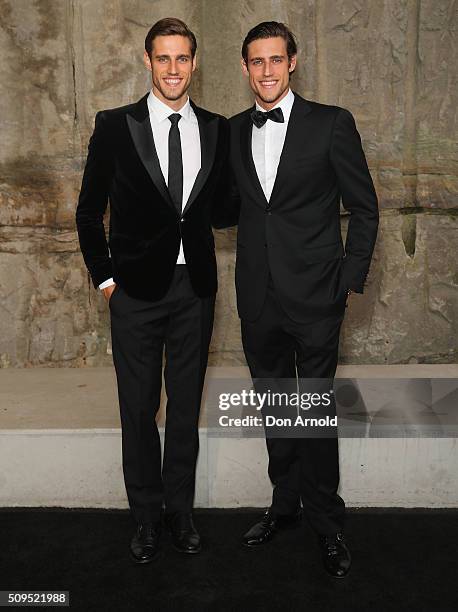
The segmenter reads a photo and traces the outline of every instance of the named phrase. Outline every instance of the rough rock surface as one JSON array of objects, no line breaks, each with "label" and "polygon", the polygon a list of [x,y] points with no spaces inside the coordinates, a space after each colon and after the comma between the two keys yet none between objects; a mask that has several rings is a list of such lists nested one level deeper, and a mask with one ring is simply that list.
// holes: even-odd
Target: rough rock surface
[{"label": "rough rock surface", "polygon": [[[299,48],[298,67],[291,86],[304,97],[349,108],[355,115],[379,198],[382,215],[379,238],[365,295],[351,298],[342,333],[341,356],[342,363],[452,362],[457,360],[458,269],[457,194],[457,73],[456,48],[457,4],[452,0],[297,0],[269,2],[262,0],[207,1],[171,0],[0,0],[0,124],[2,136],[0,163],[0,367],[101,365],[111,363],[108,309],[101,295],[89,284],[76,237],[74,216],[84,160],[96,110],[122,105],[140,98],[150,86],[142,62],[143,40],[151,23],[171,14],[186,20],[199,38],[199,65],[191,93],[197,103],[228,116],[250,105],[251,98],[240,67],[240,44],[248,29],[261,20],[275,19],[287,22],[297,34]],[[244,364],[233,286],[235,230],[217,231],[220,287],[210,363],[219,365]]]}]

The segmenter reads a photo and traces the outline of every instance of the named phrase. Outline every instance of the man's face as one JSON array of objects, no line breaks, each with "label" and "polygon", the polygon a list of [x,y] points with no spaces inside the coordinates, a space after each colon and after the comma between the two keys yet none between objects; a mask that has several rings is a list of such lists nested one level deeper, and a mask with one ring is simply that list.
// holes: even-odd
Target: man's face
[{"label": "man's face", "polygon": [[145,50],[144,57],[145,65],[152,73],[153,93],[165,103],[180,101],[186,97],[186,93],[190,85],[193,72],[196,66],[196,61],[191,54],[191,42],[187,37],[179,35],[172,35],[168,36],[157,36],[153,41],[151,60]]},{"label": "man's face", "polygon": [[296,63],[296,55],[288,59],[287,53],[286,42],[281,36],[271,38],[253,40],[248,46],[248,53],[247,64],[242,58],[242,68],[249,81],[250,86],[253,91],[258,102],[262,102],[264,107],[273,107],[286,93],[289,87],[289,74],[294,70]]}]

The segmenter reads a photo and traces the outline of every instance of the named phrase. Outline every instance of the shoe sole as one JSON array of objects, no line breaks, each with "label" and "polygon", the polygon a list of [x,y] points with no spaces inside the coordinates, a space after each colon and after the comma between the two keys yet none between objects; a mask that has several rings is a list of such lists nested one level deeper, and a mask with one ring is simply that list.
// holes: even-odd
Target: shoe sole
[{"label": "shoe sole", "polygon": [[202,547],[199,547],[199,549],[193,550],[184,550],[179,548],[174,545],[173,544],[173,548],[178,552],[182,554],[188,554],[192,555],[200,553],[202,551]]},{"label": "shoe sole", "polygon": [[131,552],[130,557],[133,563],[137,565],[142,565],[150,563],[155,560],[159,553],[159,551],[156,551],[150,558],[146,559],[139,559],[135,557]]},{"label": "shoe sole", "polygon": [[250,544],[244,541],[242,541],[242,545],[246,548],[250,549],[254,549],[263,548],[263,546],[270,543],[274,538],[277,534],[275,533],[270,536],[270,537],[266,539],[261,542],[254,544]]},{"label": "shoe sole", "polygon": [[350,572],[350,569],[349,569],[346,574],[342,575],[342,576],[330,574],[325,570],[327,575],[332,578],[335,579],[343,579],[347,577]]},{"label": "shoe sole", "polygon": [[279,532],[293,530],[299,528],[301,524],[302,516],[295,521],[277,528],[274,534],[272,534],[269,538],[265,540],[261,543],[255,544],[249,544],[242,541],[242,545],[247,548],[251,549],[262,548],[266,544],[272,541],[272,540]]}]

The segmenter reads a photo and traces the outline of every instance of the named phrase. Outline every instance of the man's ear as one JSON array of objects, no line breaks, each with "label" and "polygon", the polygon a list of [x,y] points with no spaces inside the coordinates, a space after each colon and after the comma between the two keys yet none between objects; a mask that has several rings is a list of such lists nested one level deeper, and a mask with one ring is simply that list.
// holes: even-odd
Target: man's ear
[{"label": "man's ear", "polygon": [[152,71],[152,68],[150,59],[145,49],[144,53],[143,58],[145,66],[149,71]]},{"label": "man's ear", "polygon": [[195,54],[192,60],[192,71],[194,72],[197,66],[197,54]]},{"label": "man's ear", "polygon": [[243,72],[245,76],[249,76],[249,73],[247,65],[244,59],[242,57],[241,59],[241,64],[242,72]]},{"label": "man's ear", "polygon": [[291,57],[289,61],[289,71],[290,73],[294,71],[296,66],[297,58],[297,56],[295,55]]}]

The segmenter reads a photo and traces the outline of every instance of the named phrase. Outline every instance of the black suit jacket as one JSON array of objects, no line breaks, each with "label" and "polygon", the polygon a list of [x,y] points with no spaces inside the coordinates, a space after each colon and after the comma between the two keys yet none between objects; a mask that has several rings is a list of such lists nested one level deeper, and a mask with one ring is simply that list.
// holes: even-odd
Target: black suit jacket
[{"label": "black suit jacket", "polygon": [[[146,94],[137,103],[97,113],[94,131],[89,142],[87,159],[76,214],[77,229],[83,257],[95,287],[112,276],[130,296],[155,301],[163,297],[170,285],[175,268],[181,238],[192,285],[198,296],[203,297],[214,294],[217,289],[217,271],[211,222],[214,208],[220,196],[218,189],[223,170],[227,161],[229,141],[229,127],[227,119],[191,104],[197,116],[201,146],[201,167],[187,203],[180,216],[176,210],[171,199],[159,164],[150,123]],[[109,199],[110,203],[109,239],[107,243],[103,221]]]},{"label": "black suit jacket", "polygon": [[[239,316],[254,321],[261,311],[270,274],[282,307],[291,318],[299,322],[343,312],[348,288],[362,293],[376,238],[378,223],[378,201],[352,114],[346,109],[305,100],[296,93],[270,202],[266,200],[255,169],[251,148],[252,125],[250,117],[253,107],[231,118],[231,164],[238,193],[232,197],[235,202],[231,224],[238,223],[236,273],[237,300]],[[340,222],[340,200],[350,215],[345,250],[342,242]]]}]

